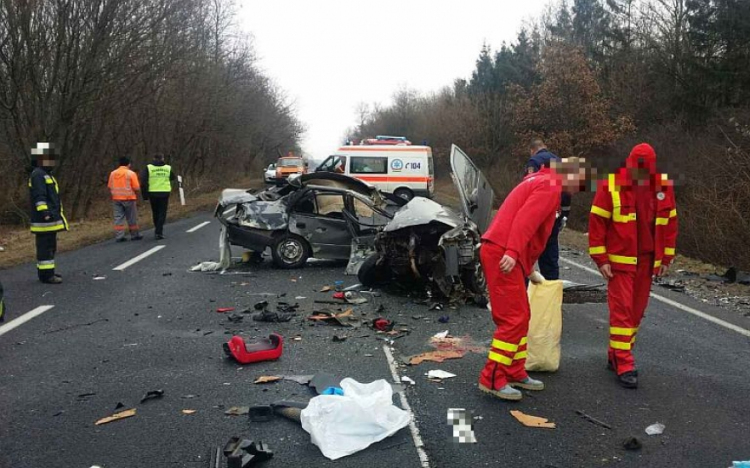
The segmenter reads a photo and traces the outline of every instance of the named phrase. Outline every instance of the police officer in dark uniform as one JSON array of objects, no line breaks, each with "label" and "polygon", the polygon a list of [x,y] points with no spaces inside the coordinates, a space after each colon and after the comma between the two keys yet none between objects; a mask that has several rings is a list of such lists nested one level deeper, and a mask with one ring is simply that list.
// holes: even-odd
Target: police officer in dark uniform
[{"label": "police officer in dark uniform", "polygon": [[36,238],[37,268],[39,281],[53,285],[62,283],[62,277],[55,273],[55,255],[57,247],[57,232],[69,230],[68,223],[64,215],[63,209],[59,194],[59,187],[57,181],[51,173],[57,163],[54,144],[41,142],[37,144],[36,148],[32,148],[32,170],[29,181],[31,208],[31,224],[30,229]]},{"label": "police officer in dark uniform", "polygon": [[[561,210],[549,238],[545,248],[538,260],[540,272],[545,279],[550,280],[555,280],[559,279],[559,248],[558,237],[560,232],[564,227],[566,223],[570,212],[571,198],[570,193],[562,192],[561,199]],[[561,161],[559,157],[548,150],[543,140],[539,138],[536,138],[531,141],[530,148],[530,158],[525,167],[525,174],[530,174],[538,171],[544,167],[550,167],[552,160]]]}]

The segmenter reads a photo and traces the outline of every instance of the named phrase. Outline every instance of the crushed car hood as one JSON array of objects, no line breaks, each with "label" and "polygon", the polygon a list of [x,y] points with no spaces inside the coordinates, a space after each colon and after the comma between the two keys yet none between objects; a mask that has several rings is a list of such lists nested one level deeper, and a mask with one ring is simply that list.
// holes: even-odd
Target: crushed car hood
[{"label": "crushed car hood", "polygon": [[462,224],[462,220],[455,214],[443,206],[429,199],[420,197],[415,197],[404,206],[396,212],[393,218],[384,228],[384,232],[392,232],[400,229],[428,224],[434,221],[442,223],[454,228]]},{"label": "crushed car hood", "polygon": [[452,169],[452,177],[460,196],[462,208],[466,216],[474,222],[482,234],[490,225],[495,194],[491,186],[483,174],[465,153],[454,144],[451,149],[450,161]]}]

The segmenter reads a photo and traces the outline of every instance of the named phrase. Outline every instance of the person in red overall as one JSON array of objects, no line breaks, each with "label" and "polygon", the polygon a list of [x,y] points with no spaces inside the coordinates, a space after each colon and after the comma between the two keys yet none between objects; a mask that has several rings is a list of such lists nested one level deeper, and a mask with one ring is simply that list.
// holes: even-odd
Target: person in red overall
[{"label": "person in red overall", "polygon": [[517,388],[532,390],[544,390],[544,384],[540,381],[530,378],[525,370],[527,337],[530,315],[530,309],[525,282],[538,258],[544,250],[559,211],[562,191],[574,193],[582,189],[586,174],[582,165],[583,161],[576,158],[569,158],[561,162],[553,161],[551,168],[546,167],[537,172],[525,176],[522,182],[511,191],[496,214],[491,225],[482,237],[480,256],[487,283],[493,319],[497,327],[492,342],[487,361],[479,377],[479,390],[505,400],[521,400],[522,394]]},{"label": "person in red overall", "polygon": [[656,153],[650,145],[643,143],[633,148],[625,164],[616,174],[611,174],[597,188],[589,219],[589,252],[603,276],[608,282],[608,302],[610,317],[608,368],[615,371],[619,383],[625,388],[637,388],[638,376],[632,351],[649,298],[653,275],[662,276],[666,273],[675,255],[677,232],[677,213],[672,181],[667,176],[656,171]]}]

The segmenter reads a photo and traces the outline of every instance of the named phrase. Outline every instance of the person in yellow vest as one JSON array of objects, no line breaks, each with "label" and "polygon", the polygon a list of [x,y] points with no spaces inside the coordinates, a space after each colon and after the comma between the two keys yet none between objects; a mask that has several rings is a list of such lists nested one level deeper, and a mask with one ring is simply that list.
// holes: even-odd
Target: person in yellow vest
[{"label": "person in yellow vest", "polygon": [[38,277],[41,282],[49,284],[62,284],[62,277],[55,273],[55,255],[57,247],[57,233],[61,231],[67,231],[69,226],[64,214],[57,181],[51,173],[57,164],[57,156],[54,143],[40,142],[31,150],[33,167],[28,183],[31,203],[30,224],[30,231],[35,235]]},{"label": "person in yellow vest", "polygon": [[137,194],[140,190],[140,185],[137,174],[130,169],[130,159],[122,156],[119,160],[119,166],[116,170],[112,171],[109,177],[108,187],[111,193],[113,203],[114,219],[114,226],[116,242],[125,242],[126,221],[131,240],[136,241],[143,238],[139,231],[137,209]]},{"label": "person in yellow vest", "polygon": [[165,159],[163,153],[158,153],[153,156],[153,162],[148,165],[146,169],[142,170],[141,179],[143,182],[143,196],[145,200],[149,200],[152,210],[152,216],[155,229],[155,238],[158,240],[164,239],[163,228],[166,221],[169,202],[169,198],[172,188],[172,183],[177,179],[172,170],[171,166],[165,163]]}]

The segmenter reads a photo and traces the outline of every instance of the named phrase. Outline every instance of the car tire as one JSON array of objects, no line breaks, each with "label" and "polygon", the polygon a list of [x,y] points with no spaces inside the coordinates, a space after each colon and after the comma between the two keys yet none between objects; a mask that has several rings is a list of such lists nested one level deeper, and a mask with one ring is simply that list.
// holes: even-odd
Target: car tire
[{"label": "car tire", "polygon": [[487,285],[483,270],[478,260],[477,260],[473,268],[464,270],[462,273],[461,278],[463,284],[469,291],[476,295],[487,295]]},{"label": "car tire", "polygon": [[414,195],[413,191],[407,188],[399,188],[394,191],[394,195],[407,201],[409,201],[413,199]]},{"label": "car tire", "polygon": [[277,238],[272,247],[272,257],[275,265],[280,268],[285,269],[294,269],[303,267],[310,255],[310,248],[308,242],[303,238],[294,234],[286,233]]},{"label": "car tire", "polygon": [[358,271],[358,279],[361,284],[367,287],[376,287],[383,286],[389,283],[390,279],[391,279],[386,266],[376,264],[380,255],[374,253],[363,262]]}]

